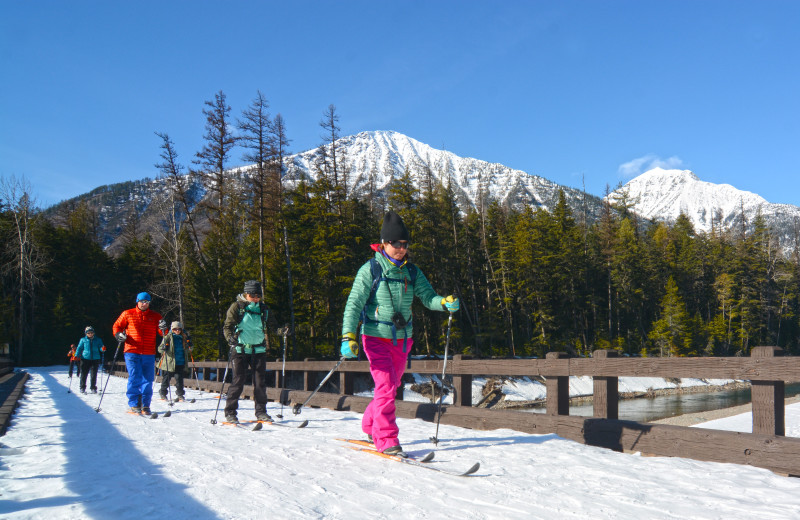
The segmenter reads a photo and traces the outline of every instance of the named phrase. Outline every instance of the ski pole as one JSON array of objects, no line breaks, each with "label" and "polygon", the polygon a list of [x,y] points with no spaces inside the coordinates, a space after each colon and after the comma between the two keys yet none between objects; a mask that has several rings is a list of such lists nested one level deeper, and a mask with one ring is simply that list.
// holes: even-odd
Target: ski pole
[{"label": "ski pole", "polygon": [[70,381],[67,394],[68,393],[71,393],[71,385],[73,377],[72,375],[73,361],[70,361]]},{"label": "ski pole", "polygon": [[220,403],[222,399],[225,381],[227,377],[228,370],[230,366],[234,349],[232,346],[229,352],[229,357],[223,377],[222,382],[219,399],[218,402],[214,417],[211,421],[211,424],[217,424],[216,418],[219,410]]},{"label": "ski pole", "polygon": [[287,346],[287,336],[289,331],[288,325],[284,327],[283,334],[283,359],[281,377],[281,394],[280,398],[281,404],[281,411],[279,415],[276,416],[280,419],[284,418],[283,417],[283,408],[285,380],[285,369]]},{"label": "ski pole", "polygon": [[298,403],[294,404],[292,410],[295,415],[300,414],[302,406],[305,406],[331,376],[346,358],[347,357],[342,356],[335,366],[331,370],[324,378],[317,387],[311,394],[302,404]]},{"label": "ski pole", "polygon": [[189,355],[191,361],[191,365],[192,371],[195,381],[199,381],[197,375],[197,371],[194,362],[193,356],[191,351],[192,347],[192,341],[191,343],[190,333],[184,329],[184,333],[186,336],[187,344]]},{"label": "ski pole", "polygon": [[[112,371],[109,371],[107,377],[98,405],[94,410],[99,413],[100,409],[100,405],[102,402]],[[124,344],[124,339],[122,340],[118,340],[118,344],[112,361],[112,368],[115,366],[121,346]]]},{"label": "ski pole", "polygon": [[446,338],[446,344],[444,354],[444,361],[441,381],[442,389],[438,405],[436,427],[435,435],[429,439],[434,445],[438,445],[438,432],[444,394],[445,377],[448,357],[448,350],[450,337],[450,333],[453,313],[451,312],[448,318],[448,322]]}]

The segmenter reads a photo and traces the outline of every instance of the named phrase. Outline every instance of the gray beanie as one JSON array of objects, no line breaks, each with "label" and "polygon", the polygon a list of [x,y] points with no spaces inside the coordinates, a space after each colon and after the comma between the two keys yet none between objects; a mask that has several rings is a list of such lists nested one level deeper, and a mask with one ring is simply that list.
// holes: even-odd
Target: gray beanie
[{"label": "gray beanie", "polygon": [[183,329],[182,323],[179,321],[173,321],[171,324],[171,329]]},{"label": "gray beanie", "polygon": [[256,280],[249,280],[244,283],[244,287],[243,292],[246,294],[257,294],[262,295],[262,287],[260,282]]}]

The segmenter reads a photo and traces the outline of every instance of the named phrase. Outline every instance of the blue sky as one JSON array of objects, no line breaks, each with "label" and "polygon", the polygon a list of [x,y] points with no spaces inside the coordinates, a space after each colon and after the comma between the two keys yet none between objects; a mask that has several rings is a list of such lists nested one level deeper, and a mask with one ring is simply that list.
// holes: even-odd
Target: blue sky
[{"label": "blue sky", "polygon": [[[800,205],[800,30],[800,2],[792,1],[444,1],[154,1],[0,1],[0,175],[27,179],[43,207],[102,185],[156,176],[160,141],[154,131],[169,133],[185,166],[202,146],[204,102],[222,89],[237,117],[260,90],[286,121],[291,153],[317,147],[321,142],[319,122],[328,104],[336,105],[343,136],[367,130],[396,130],[437,148],[515,168],[598,195],[654,165],[691,169],[702,179],[758,193],[770,201]],[[231,166],[243,164],[237,151]]]}]

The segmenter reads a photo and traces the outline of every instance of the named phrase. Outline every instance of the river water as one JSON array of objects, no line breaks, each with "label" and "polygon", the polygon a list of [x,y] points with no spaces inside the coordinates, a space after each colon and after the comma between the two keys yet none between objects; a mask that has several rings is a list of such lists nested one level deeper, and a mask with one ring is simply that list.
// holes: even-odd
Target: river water
[{"label": "river water", "polygon": [[[625,420],[633,420],[639,422],[650,422],[665,418],[686,414],[726,408],[746,404],[751,401],[751,393],[750,388],[743,389],[689,394],[682,394],[659,396],[650,398],[620,399],[619,404],[619,418]],[[593,406],[591,402],[585,404],[571,405],[569,413],[574,416],[593,416]],[[785,396],[790,397],[800,394],[800,383],[786,384],[785,391]],[[529,409],[535,413],[545,413],[543,408]]]}]

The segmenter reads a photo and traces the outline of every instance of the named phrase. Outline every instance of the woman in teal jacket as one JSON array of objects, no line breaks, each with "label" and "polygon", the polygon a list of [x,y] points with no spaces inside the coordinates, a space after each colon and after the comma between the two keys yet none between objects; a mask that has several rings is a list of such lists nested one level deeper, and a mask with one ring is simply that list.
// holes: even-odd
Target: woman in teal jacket
[{"label": "woman in teal jacket", "polygon": [[409,352],[413,344],[413,331],[411,307],[415,296],[430,310],[455,312],[459,306],[458,299],[452,296],[442,297],[436,293],[422,272],[408,260],[410,234],[399,215],[391,210],[385,215],[381,231],[381,243],[370,246],[375,252],[374,258],[359,268],[344,311],[341,353],[343,357],[354,358],[359,354],[356,334],[358,323],[362,321],[362,344],[370,365],[370,369],[375,385],[374,395],[362,418],[362,429],[372,440],[379,451],[389,454],[405,456],[398,439],[399,429],[396,424],[394,396],[401,383]]},{"label": "woman in teal jacket", "polygon": [[91,370],[90,388],[92,393],[97,393],[97,373],[102,354],[106,349],[101,339],[95,336],[95,332],[92,326],[85,327],[85,336],[80,340],[76,350],[76,356],[81,364],[80,377],[80,392],[86,394],[86,383],[89,370]]}]

